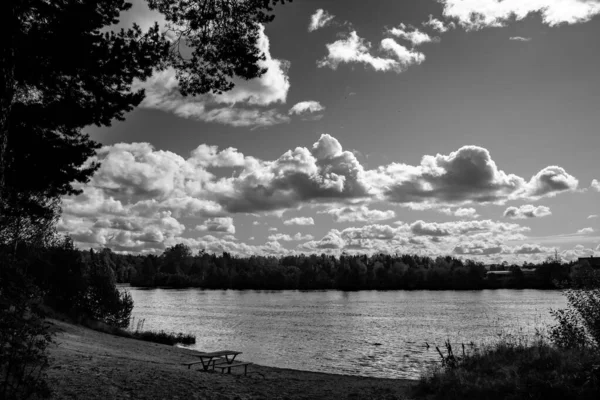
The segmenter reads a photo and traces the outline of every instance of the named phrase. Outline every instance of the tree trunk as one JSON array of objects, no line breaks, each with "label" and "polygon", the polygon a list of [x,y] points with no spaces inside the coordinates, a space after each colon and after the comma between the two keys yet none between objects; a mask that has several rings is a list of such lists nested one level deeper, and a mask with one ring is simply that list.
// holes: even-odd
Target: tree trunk
[{"label": "tree trunk", "polygon": [[0,160],[0,202],[4,201],[5,168],[7,167],[6,155],[7,151],[9,126],[10,124],[9,118],[14,100],[15,90],[15,51],[16,31],[18,27],[15,0],[0,0],[0,35],[3,43],[0,52]]}]

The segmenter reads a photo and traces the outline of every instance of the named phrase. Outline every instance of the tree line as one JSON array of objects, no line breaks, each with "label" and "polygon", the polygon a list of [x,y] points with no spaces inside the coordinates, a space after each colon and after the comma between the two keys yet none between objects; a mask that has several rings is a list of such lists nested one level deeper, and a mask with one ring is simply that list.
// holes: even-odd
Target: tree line
[{"label": "tree line", "polygon": [[[350,290],[466,290],[508,288],[527,288],[548,289],[555,288],[555,282],[568,282],[588,266],[562,262],[554,257],[537,264],[526,264],[522,266],[503,264],[485,266],[479,262],[451,257],[432,257],[405,254],[401,255],[380,254],[368,255],[293,255],[280,257],[266,256],[235,257],[226,252],[221,255],[209,254],[203,251],[193,254],[190,248],[181,243],[168,248],[161,255],[144,255],[116,254],[109,249],[82,251],[81,258],[99,260],[114,272],[118,282],[127,283],[137,287],[205,288],[210,289],[318,290],[325,289]],[[507,271],[503,274],[488,274],[488,271]]]}]

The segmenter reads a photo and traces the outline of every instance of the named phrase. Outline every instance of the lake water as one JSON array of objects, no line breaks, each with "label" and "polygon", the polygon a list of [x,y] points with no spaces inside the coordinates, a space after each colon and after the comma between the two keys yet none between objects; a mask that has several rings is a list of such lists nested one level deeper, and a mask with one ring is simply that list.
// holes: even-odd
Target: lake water
[{"label": "lake water", "polygon": [[227,349],[243,351],[242,359],[263,365],[312,371],[392,378],[416,378],[430,363],[439,362],[439,356],[432,345],[428,350],[425,343],[441,345],[447,339],[456,344],[473,342],[478,343],[496,340],[500,334],[534,335],[535,329],[553,321],[548,309],[566,307],[566,299],[557,291],[520,290],[448,291],[369,291],[351,292],[329,291],[261,291],[145,289],[128,288],[135,302],[133,313],[136,320],[145,319],[144,330],[162,330],[195,334],[197,342],[192,348],[202,351],[213,351]]}]

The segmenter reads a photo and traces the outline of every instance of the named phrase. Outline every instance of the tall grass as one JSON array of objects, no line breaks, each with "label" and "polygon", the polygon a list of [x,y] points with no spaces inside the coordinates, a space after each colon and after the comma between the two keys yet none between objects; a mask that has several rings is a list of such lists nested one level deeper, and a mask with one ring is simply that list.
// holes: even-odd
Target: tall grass
[{"label": "tall grass", "polygon": [[459,356],[454,355],[451,346],[447,343],[446,354],[440,351],[442,362],[433,368],[421,378],[417,387],[417,394],[430,395],[437,399],[598,399],[600,395],[600,377],[596,371],[599,361],[597,354],[579,349],[565,349],[554,346],[541,338],[534,342],[503,340],[493,345],[490,344],[472,348],[470,352]]}]

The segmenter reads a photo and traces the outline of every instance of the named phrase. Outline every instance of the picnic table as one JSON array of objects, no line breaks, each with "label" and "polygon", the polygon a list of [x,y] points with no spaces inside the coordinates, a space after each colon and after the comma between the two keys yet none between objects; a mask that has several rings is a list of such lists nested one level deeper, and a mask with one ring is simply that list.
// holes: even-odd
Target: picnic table
[{"label": "picnic table", "polygon": [[230,374],[231,372],[231,368],[244,366],[244,373],[246,376],[247,366],[252,363],[240,362],[234,362],[237,355],[242,354],[242,352],[229,350],[222,350],[224,351],[208,352],[199,353],[195,355],[201,360],[189,362],[183,364],[188,366],[188,370],[193,365],[202,364],[203,370],[207,371],[212,365],[212,369],[219,368],[223,374],[226,368]]}]

